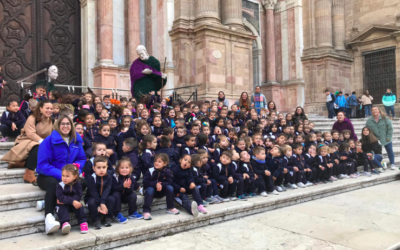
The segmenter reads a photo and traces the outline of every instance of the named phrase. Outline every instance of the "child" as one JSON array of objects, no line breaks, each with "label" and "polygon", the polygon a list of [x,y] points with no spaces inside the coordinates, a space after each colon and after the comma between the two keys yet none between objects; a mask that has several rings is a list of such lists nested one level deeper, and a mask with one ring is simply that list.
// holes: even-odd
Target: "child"
[{"label": "child", "polygon": [[112,166],[115,166],[118,158],[116,152],[116,146],[114,138],[110,135],[110,125],[108,124],[100,124],[99,134],[95,136],[95,138],[93,142],[100,142],[105,144],[107,148],[106,152],[106,156],[109,157],[110,160],[112,164]]},{"label": "child", "polygon": [[197,150],[195,149],[196,143],[196,136],[192,134],[189,134],[184,137],[184,138],[186,146],[183,150],[182,152],[182,156],[188,154],[188,155],[197,154]]},{"label": "child", "polygon": [[82,137],[83,143],[83,148],[85,152],[86,157],[87,159],[91,158],[92,152],[92,142],[85,136],[84,135],[84,128],[83,124],[77,123],[75,126],[76,132]]},{"label": "child", "polygon": [[332,140],[332,136],[330,132],[324,132],[323,135],[323,143],[324,141],[325,145],[328,145],[333,142]]},{"label": "child", "polygon": [[303,155],[303,146],[300,144],[294,144],[293,147],[293,151],[294,153],[291,158],[291,163],[292,161],[294,171],[297,173],[295,182],[297,186],[298,187],[303,188],[308,187],[313,185],[310,181],[312,176],[312,172],[310,168],[308,167],[307,167],[305,159]]},{"label": "child", "polygon": [[[70,222],[69,224],[70,219],[69,212],[71,208],[74,212],[77,220],[80,226],[81,234],[85,234],[89,232],[88,228],[87,217],[84,211],[84,207],[82,205],[80,201],[83,195],[82,192],[82,185],[78,177],[79,175],[79,167],[73,164],[68,164],[63,167],[62,172],[62,181],[56,185],[56,191],[57,204],[56,209],[57,213],[61,226],[62,234],[69,234],[71,227]],[[53,232],[59,228],[57,226]],[[52,233],[52,230],[46,233]]]},{"label": "child", "polygon": [[297,167],[293,165],[292,156],[293,156],[292,147],[287,145],[285,145],[281,147],[281,151],[283,156],[283,161],[287,168],[290,174],[290,178],[286,179],[285,182],[284,187],[287,188],[293,189],[297,189],[299,187],[295,184],[296,182],[297,176],[299,171]]},{"label": "child", "polygon": [[108,124],[110,127],[110,136],[112,136],[116,141],[118,133],[117,123],[117,119],[114,117],[110,117],[108,120]]},{"label": "child", "polygon": [[20,106],[19,109],[25,117],[27,119],[31,113],[30,105],[29,101],[32,100],[36,101],[37,102],[35,99],[33,99],[31,94],[30,93],[26,93],[25,95],[24,93],[23,101],[22,101]]},{"label": "child", "polygon": [[53,116],[54,120],[57,120],[59,117],[60,108],[60,104],[57,102],[55,103],[53,103],[53,113],[52,118]]},{"label": "child", "polygon": [[[171,168],[173,175],[173,185],[176,197],[176,201],[181,204],[181,205],[187,212],[197,218],[199,212],[206,214],[207,212],[203,205],[204,203],[200,195],[199,190],[195,184],[191,168],[191,155],[183,155],[179,162],[179,166],[175,166]],[[191,203],[188,194],[192,194],[194,201]]]},{"label": "child", "polygon": [[282,185],[285,179],[286,183],[290,178],[290,174],[287,168],[287,164],[283,161],[283,157],[279,145],[274,145],[270,152],[270,153],[266,158],[267,166],[271,169],[272,177],[275,183],[275,190],[279,192],[286,191],[286,188]]},{"label": "child", "polygon": [[303,124],[299,123],[295,125],[295,132],[296,130],[295,134],[297,135],[301,135],[304,134],[303,128],[304,128]]},{"label": "child", "polygon": [[270,130],[268,134],[268,136],[274,140],[276,139],[279,133],[278,130],[278,125],[274,123],[270,128]]},{"label": "child", "polygon": [[142,141],[139,144],[139,150],[138,152],[140,156],[139,160],[139,164],[142,174],[144,175],[153,165],[155,154],[154,150],[156,149],[157,145],[157,139],[154,135],[149,134],[145,136],[144,136]]},{"label": "child", "polygon": [[153,126],[151,127],[152,131],[152,134],[156,136],[159,139],[161,137],[163,130],[164,127],[162,125],[162,121],[161,116],[155,116],[153,119]]},{"label": "child", "polygon": [[317,146],[313,145],[311,145],[304,154],[305,164],[305,169],[307,169],[307,172],[311,172],[311,175],[309,175],[309,179],[307,181],[311,182],[313,185],[317,185],[316,179],[317,173],[317,169],[315,165],[316,161],[315,158],[317,155]]},{"label": "child", "polygon": [[150,209],[154,197],[159,198],[166,196],[167,209],[167,213],[176,215],[180,213],[178,209],[175,208],[174,201],[174,189],[172,186],[172,178],[173,176],[171,170],[167,167],[169,163],[168,156],[162,153],[155,156],[154,161],[154,167],[150,168],[144,176],[143,183],[144,192],[145,196],[143,208],[143,212],[144,220],[151,220]]},{"label": "child", "polygon": [[152,134],[151,133],[151,129],[148,123],[143,120],[138,120],[136,132],[136,137],[137,141],[143,141],[141,140],[145,137],[144,136]]},{"label": "child", "polygon": [[137,140],[134,138],[126,138],[123,142],[123,148],[122,146],[123,153],[123,157],[127,158],[129,159],[133,169],[132,170],[132,175],[135,179],[137,181],[139,180],[141,175],[141,171],[138,164],[139,160],[137,149],[138,145]]},{"label": "child", "polygon": [[[242,173],[240,171],[239,165],[240,155],[233,149],[232,149],[228,151],[232,154],[232,159],[231,163],[229,167],[229,171],[230,171],[234,180],[234,182],[237,182],[236,197],[234,196],[229,198],[232,200],[236,198],[241,201],[247,201],[247,197],[244,194],[244,177]],[[248,177],[247,175],[246,178]]]},{"label": "child", "polygon": [[1,120],[0,131],[3,137],[0,141],[1,142],[8,142],[9,140],[8,136],[9,137],[16,137],[20,134],[20,130],[24,127],[26,120],[24,116],[20,110],[19,112],[19,107],[17,102],[15,101],[9,101],[6,106],[7,110],[2,114]]},{"label": "child", "polygon": [[[86,177],[91,175],[95,172],[93,172],[94,160],[96,157],[106,157],[106,151],[107,149],[105,144],[103,143],[93,143],[91,152],[92,150],[93,158],[91,154],[90,156],[91,158],[87,161],[86,162],[82,172],[83,172],[82,176],[86,178]],[[113,175],[114,173],[114,169],[112,166],[111,162],[110,162],[107,157],[108,162],[107,163],[108,168],[107,170],[109,175]]]},{"label": "child", "polygon": [[93,142],[96,135],[97,137],[98,133],[99,129],[97,125],[95,125],[95,118],[93,114],[91,113],[87,113],[85,117],[85,125],[86,127],[85,132],[85,136],[86,136]]},{"label": "child", "polygon": [[268,170],[268,166],[266,164],[265,157],[266,159],[265,149],[261,147],[255,147],[253,150],[253,156],[250,163],[254,170],[254,173],[259,177],[257,178],[262,178],[259,180],[264,182],[265,191],[261,192],[259,191],[261,196],[266,197],[268,196],[267,191],[273,194],[280,194],[274,189],[273,185],[273,181],[271,172]]},{"label": "child", "polygon": [[286,125],[291,126],[295,125],[294,124],[293,120],[292,119],[292,114],[288,113],[286,116]]},{"label": "child", "polygon": [[243,175],[244,183],[244,193],[247,198],[256,197],[257,197],[256,193],[256,189],[258,188],[258,192],[261,193],[265,192],[265,184],[263,179],[259,178],[257,174],[255,174],[254,170],[250,162],[251,157],[247,151],[242,151],[240,154],[240,160],[239,167],[240,171]]},{"label": "child", "polygon": [[179,161],[179,155],[177,151],[173,148],[171,146],[171,140],[168,136],[162,135],[160,141],[160,147],[157,149],[156,154],[163,153],[167,154],[169,158],[170,165],[177,165]]},{"label": "child", "polygon": [[46,100],[46,90],[44,86],[42,85],[38,85],[36,88],[36,93],[33,94],[33,96],[38,102]]},{"label": "child", "polygon": [[100,117],[99,124],[103,124],[108,123],[109,113],[107,109],[103,109],[100,114]]},{"label": "child", "polygon": [[335,130],[332,130],[331,132],[332,138],[332,142],[334,142],[340,145],[341,142],[339,136],[340,138],[340,134],[339,131]]},{"label": "child", "polygon": [[211,198],[212,194],[212,188],[211,181],[204,177],[204,175],[202,171],[202,161],[201,156],[197,154],[193,154],[192,156],[191,154],[192,171],[193,179],[194,177],[194,182],[199,189],[200,195],[203,201],[203,206],[206,204],[210,204],[214,202],[214,199]]},{"label": "child", "polygon": [[187,129],[184,127],[178,127],[176,132],[176,136],[174,136],[173,143],[174,147],[179,154],[180,155],[182,151],[184,146],[186,145],[185,142],[185,136],[187,132]]},{"label": "child", "polygon": [[175,111],[172,107],[168,107],[170,108],[167,108],[166,113],[166,118],[164,119],[164,123],[166,127],[168,127],[175,128],[176,124],[175,123]]},{"label": "child", "polygon": [[343,137],[343,141],[345,142],[349,142],[351,135],[351,131],[349,130],[344,130],[342,131]]},{"label": "child", "polygon": [[317,145],[317,137],[315,133],[311,133],[307,134],[305,141],[305,149],[307,149],[312,145],[318,146]]},{"label": "child", "polygon": [[221,156],[224,151],[229,150],[230,146],[230,144],[226,136],[222,135],[219,135],[217,139],[215,145],[214,143],[214,148],[215,150],[213,154],[213,158],[217,164],[218,162],[219,164],[219,160]]},{"label": "child", "polygon": [[128,99],[125,97],[121,97],[120,99],[121,107],[127,107]]},{"label": "child", "polygon": [[108,112],[101,103],[97,103],[95,106],[94,116],[95,114],[95,120],[100,120],[101,118],[101,113],[103,109],[107,111]]},{"label": "child", "polygon": [[316,181],[318,184],[327,183],[327,181],[331,176],[331,170],[329,169],[332,169],[333,165],[328,155],[329,153],[329,147],[325,145],[319,147],[319,154],[317,158],[316,157],[317,171]]},{"label": "child", "polygon": [[50,102],[54,104],[55,103],[59,103],[59,101],[57,101],[61,98],[62,94],[58,91],[56,90],[52,90],[51,92],[50,90],[49,97]]},{"label": "child", "polygon": [[121,203],[128,203],[128,213],[130,219],[143,219],[143,215],[139,214],[137,211],[137,196],[134,191],[139,189],[140,186],[132,175],[133,168],[130,159],[124,157],[118,161],[118,164],[115,170],[115,173],[113,177],[112,188],[112,195],[115,201],[114,214],[114,219],[118,222],[122,224],[126,223],[128,221],[121,213]]},{"label": "child", "polygon": [[342,170],[343,174],[350,176],[350,178],[355,178],[359,177],[354,173],[356,172],[355,169],[356,168],[355,164],[353,160],[350,156],[350,146],[348,142],[344,142],[340,144],[339,149],[339,165]]},{"label": "child", "polygon": [[[224,151],[221,155],[218,163],[217,164],[213,166],[213,175],[217,182],[221,188],[222,189],[220,194],[221,198],[220,202],[228,202],[231,200],[236,200],[236,197],[233,196],[234,191],[235,193],[237,183],[234,180],[232,176],[232,172],[229,170],[229,166],[232,160],[232,154],[228,151]],[[232,198],[227,198],[230,197]]]},{"label": "child", "polygon": [[103,98],[103,105],[105,108],[106,109],[110,112],[112,105],[110,101],[110,97],[109,95],[105,95]]},{"label": "child", "polygon": [[114,212],[114,207],[115,201],[114,197],[110,194],[112,186],[112,176],[107,173],[108,166],[106,157],[94,157],[93,168],[94,174],[85,176],[87,184],[87,192],[85,196],[85,203],[88,205],[89,211],[95,230],[101,229],[100,214],[105,214],[105,221],[104,225],[110,228],[112,219]]}]

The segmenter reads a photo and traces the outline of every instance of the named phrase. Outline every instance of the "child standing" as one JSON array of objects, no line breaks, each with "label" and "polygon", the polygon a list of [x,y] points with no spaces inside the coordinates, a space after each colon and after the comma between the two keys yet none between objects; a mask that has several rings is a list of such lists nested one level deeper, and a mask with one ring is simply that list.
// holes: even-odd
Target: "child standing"
[{"label": "child standing", "polygon": [[22,113],[19,109],[18,103],[15,101],[9,101],[6,107],[8,109],[2,115],[1,120],[0,131],[3,137],[0,141],[1,142],[8,142],[9,140],[8,136],[12,137],[16,137],[20,134],[20,130],[24,125],[26,121],[26,119]]},{"label": "child standing", "polygon": [[72,164],[68,164],[63,167],[62,174],[62,181],[56,185],[56,190],[57,204],[56,209],[59,220],[61,225],[62,234],[69,234],[71,227],[69,222],[70,218],[69,211],[71,208],[74,212],[79,225],[80,225],[81,233],[84,234],[88,233],[88,229],[87,218],[82,205],[80,201],[82,197],[82,186],[80,180],[78,179],[79,173],[79,167]]},{"label": "child standing", "polygon": [[95,138],[96,134],[97,136],[98,134],[99,129],[97,125],[95,125],[95,118],[93,114],[91,113],[87,113],[85,117],[85,136],[86,136],[93,142]]}]

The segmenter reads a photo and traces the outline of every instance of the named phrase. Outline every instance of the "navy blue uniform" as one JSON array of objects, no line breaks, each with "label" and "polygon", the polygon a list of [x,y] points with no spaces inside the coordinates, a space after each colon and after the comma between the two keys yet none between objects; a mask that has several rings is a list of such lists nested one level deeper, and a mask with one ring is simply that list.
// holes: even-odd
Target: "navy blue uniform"
[{"label": "navy blue uniform", "polygon": [[80,202],[83,196],[82,191],[82,187],[81,183],[78,179],[77,181],[71,184],[72,185],[67,185],[62,182],[58,183],[56,187],[56,194],[57,200],[64,204],[57,204],[56,209],[57,214],[59,219],[60,225],[62,225],[66,222],[70,221],[69,211],[71,210],[74,212],[79,224],[87,222],[87,217],[84,211],[84,207],[77,209],[73,206],[73,202],[76,201]]},{"label": "navy blue uniform", "polygon": [[[2,115],[1,120],[0,131],[3,137],[7,137],[10,136],[15,137],[19,135],[20,135],[20,131],[23,126],[25,125],[26,119],[22,112],[20,111],[15,112],[11,112],[7,110]],[[16,126],[17,128],[14,132],[11,128],[13,122]]]},{"label": "navy blue uniform", "polygon": [[[138,189],[140,185],[136,182],[135,178],[131,175],[130,176],[126,176],[118,175],[114,174],[112,180],[112,196],[114,197],[115,201],[114,212],[114,216],[116,216],[121,210],[121,203],[128,204],[129,211],[128,209],[129,215],[130,215],[137,211],[137,206],[136,204],[137,200],[137,196],[135,192],[134,191]],[[124,182],[129,179],[131,180],[131,184],[130,188],[128,188],[124,187]]]},{"label": "navy blue uniform", "polygon": [[87,192],[85,196],[85,202],[88,206],[92,221],[100,220],[100,214],[99,216],[98,208],[101,204],[105,204],[109,212],[104,216],[107,218],[112,218],[114,214],[114,210],[115,198],[111,195],[112,181],[112,176],[108,175],[100,177],[93,173],[94,174],[85,177],[87,184]]}]

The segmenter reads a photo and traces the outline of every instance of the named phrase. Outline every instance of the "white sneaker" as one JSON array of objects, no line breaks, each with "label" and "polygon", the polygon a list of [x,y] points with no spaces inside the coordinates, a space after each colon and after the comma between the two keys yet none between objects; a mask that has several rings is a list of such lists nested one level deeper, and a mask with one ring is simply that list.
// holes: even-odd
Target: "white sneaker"
[{"label": "white sneaker", "polygon": [[363,174],[365,176],[371,177],[371,173],[369,172],[364,171]]},{"label": "white sneaker", "polygon": [[297,187],[301,188],[305,188],[306,186],[301,182],[300,182],[296,184],[297,186]]},{"label": "white sneaker", "polygon": [[281,192],[283,192],[283,190],[280,186],[276,186],[276,191]]},{"label": "white sneaker", "polygon": [[143,187],[141,187],[139,191],[139,193],[143,196],[144,196],[143,189]]},{"label": "white sneaker", "polygon": [[349,175],[345,174],[343,176],[344,178],[349,179],[351,177]]},{"label": "white sneaker", "polygon": [[298,188],[296,184],[292,184],[290,185],[292,189],[297,189]]},{"label": "white sneaker", "polygon": [[384,170],[388,169],[387,168],[387,163],[385,162],[381,162],[382,165]]},{"label": "white sneaker", "polygon": [[396,170],[396,168],[397,168],[395,164],[391,164],[390,170],[391,169],[392,170]]},{"label": "white sneaker", "polygon": [[45,207],[45,201],[43,200],[39,200],[41,201],[37,201],[36,207],[37,211],[42,211]]},{"label": "white sneaker", "polygon": [[313,186],[314,184],[308,181],[307,182],[305,185],[307,187]]},{"label": "white sneaker", "polygon": [[60,228],[60,224],[59,222],[55,220],[54,216],[50,213],[46,215],[45,222],[45,227],[46,233],[47,235],[52,233],[56,231]]},{"label": "white sneaker", "polygon": [[382,173],[386,172],[382,169],[384,168],[378,168],[378,172]]},{"label": "white sneaker", "polygon": [[269,194],[279,195],[279,192],[275,190],[271,191],[273,192],[269,192]]},{"label": "white sneaker", "polygon": [[263,197],[267,197],[268,195],[265,191],[259,194]]}]

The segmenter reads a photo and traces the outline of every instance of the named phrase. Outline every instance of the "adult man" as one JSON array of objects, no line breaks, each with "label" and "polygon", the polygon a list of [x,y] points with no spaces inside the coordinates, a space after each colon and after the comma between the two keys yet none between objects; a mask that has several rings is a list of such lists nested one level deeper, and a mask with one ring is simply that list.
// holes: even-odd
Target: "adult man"
[{"label": "adult man", "polygon": [[338,96],[336,98],[335,103],[338,107],[338,111],[340,112],[341,111],[346,113],[346,100],[345,95],[344,97],[342,91],[339,91]]},{"label": "adult man", "polygon": [[379,108],[377,107],[372,107],[371,111],[372,115],[366,122],[366,126],[370,128],[371,129],[373,133],[380,142],[382,146],[384,146],[387,152],[390,162],[392,171],[393,170],[397,169],[396,168],[394,160],[394,157],[392,141],[392,136],[393,130],[392,121],[386,117],[387,116],[381,114]]},{"label": "adult man", "polygon": [[357,92],[353,91],[351,96],[347,99],[348,104],[351,109],[351,116],[352,118],[356,118],[356,112],[358,103],[357,100],[356,93]]},{"label": "adult man", "polygon": [[325,91],[326,95],[326,104],[328,111],[328,117],[329,119],[333,119],[335,117],[334,106],[335,101],[335,97],[328,89]]},{"label": "adult man", "polygon": [[267,107],[267,101],[265,97],[261,92],[261,90],[260,86],[258,86],[255,88],[255,92],[251,97],[251,106],[255,108],[256,109],[258,114],[260,114],[260,110]]},{"label": "adult man", "polygon": [[382,97],[382,102],[385,108],[386,112],[386,113],[389,117],[391,112],[393,118],[395,118],[394,105],[396,102],[396,96],[392,93],[391,89],[387,89],[387,90],[386,94]]}]

